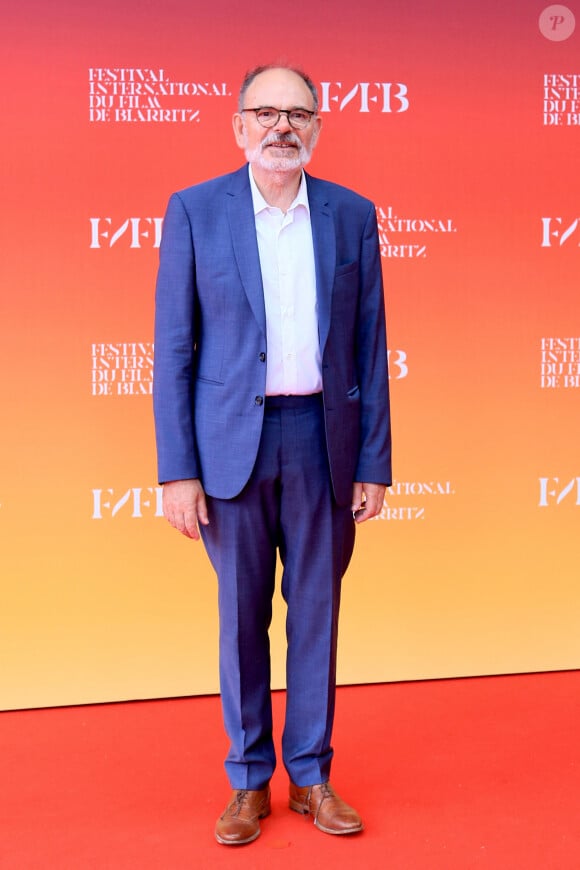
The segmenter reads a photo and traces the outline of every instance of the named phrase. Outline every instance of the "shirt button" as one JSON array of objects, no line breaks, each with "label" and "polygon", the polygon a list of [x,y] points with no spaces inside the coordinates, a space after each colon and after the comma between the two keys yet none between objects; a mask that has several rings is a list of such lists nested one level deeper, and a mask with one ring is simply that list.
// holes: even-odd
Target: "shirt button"
[{"label": "shirt button", "polygon": [[263,352],[262,351],[259,355],[259,359],[261,362],[265,362],[266,358],[266,354]]},{"label": "shirt button", "polygon": [[263,400],[264,401],[262,396],[256,396],[255,399],[255,403],[257,406],[261,406],[263,404]]}]

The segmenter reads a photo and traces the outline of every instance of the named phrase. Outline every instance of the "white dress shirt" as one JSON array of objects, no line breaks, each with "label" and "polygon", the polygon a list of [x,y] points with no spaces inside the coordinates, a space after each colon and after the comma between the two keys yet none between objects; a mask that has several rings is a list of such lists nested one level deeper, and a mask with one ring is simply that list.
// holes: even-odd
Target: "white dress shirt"
[{"label": "white dress shirt", "polygon": [[276,207],[269,206],[260,192],[249,167],[249,172],[264,293],[267,333],[266,395],[304,395],[320,392],[322,388],[321,366],[318,327],[314,254],[306,180],[303,172],[298,194],[286,213]]}]

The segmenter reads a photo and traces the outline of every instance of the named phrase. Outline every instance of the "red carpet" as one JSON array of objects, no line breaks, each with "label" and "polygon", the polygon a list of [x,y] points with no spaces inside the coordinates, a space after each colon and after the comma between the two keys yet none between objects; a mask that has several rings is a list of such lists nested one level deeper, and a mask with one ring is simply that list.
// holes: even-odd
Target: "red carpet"
[{"label": "red carpet", "polygon": [[[213,839],[213,826],[230,793],[221,764],[225,749],[218,699],[212,697],[6,713],[0,714],[1,788],[0,807],[0,867],[4,870],[184,870],[188,868],[391,868],[397,870],[461,870],[484,867],[499,870],[578,870],[580,865],[580,672],[340,688],[334,742],[336,754],[332,780],[338,792],[361,811],[367,828],[359,837],[332,837],[318,832],[310,821],[286,809],[286,776],[280,767],[273,781],[273,815],[262,823],[262,836],[248,847],[220,847]],[[280,725],[285,694],[275,694],[276,724]]]}]

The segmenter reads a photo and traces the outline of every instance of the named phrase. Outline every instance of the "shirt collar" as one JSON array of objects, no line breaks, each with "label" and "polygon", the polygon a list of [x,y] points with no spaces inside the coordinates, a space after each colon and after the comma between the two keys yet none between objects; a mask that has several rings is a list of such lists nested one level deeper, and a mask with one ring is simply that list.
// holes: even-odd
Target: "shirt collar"
[{"label": "shirt collar", "polygon": [[[259,190],[257,185],[254,179],[250,164],[248,164],[248,169],[253,205],[254,214],[255,216],[262,211],[271,207],[266,201]],[[304,171],[302,171],[299,189],[296,197],[288,210],[290,211],[301,205],[305,207],[309,215],[310,212],[308,197],[306,180]]]}]

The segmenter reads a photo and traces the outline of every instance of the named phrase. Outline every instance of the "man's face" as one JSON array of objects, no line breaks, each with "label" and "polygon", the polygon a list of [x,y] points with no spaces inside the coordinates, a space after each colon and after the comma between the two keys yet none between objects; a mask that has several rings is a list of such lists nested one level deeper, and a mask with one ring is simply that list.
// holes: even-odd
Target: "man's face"
[{"label": "man's face", "polygon": [[[290,126],[286,115],[281,115],[275,127],[265,128],[258,123],[254,112],[235,113],[233,120],[234,131],[237,144],[245,153],[248,162],[265,170],[278,172],[298,170],[309,162],[321,125],[321,118],[315,115],[304,129],[296,130]],[[309,88],[299,75],[289,70],[276,68],[263,72],[255,78],[246,91],[243,108],[273,107],[279,109],[314,109],[314,100]]]}]

